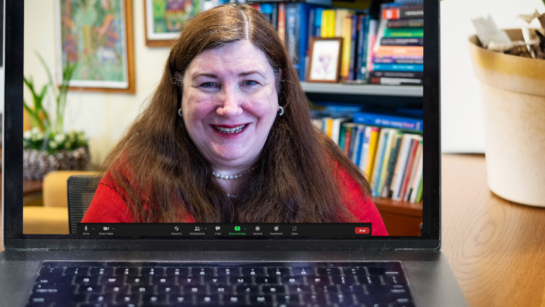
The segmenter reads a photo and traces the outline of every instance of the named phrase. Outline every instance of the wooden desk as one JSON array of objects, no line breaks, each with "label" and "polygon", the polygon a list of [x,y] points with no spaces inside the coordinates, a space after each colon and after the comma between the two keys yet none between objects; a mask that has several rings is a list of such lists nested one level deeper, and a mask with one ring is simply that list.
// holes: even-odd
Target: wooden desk
[{"label": "wooden desk", "polygon": [[446,255],[470,306],[545,306],[545,209],[517,205],[504,200],[491,193],[487,188],[484,155],[443,155],[443,205],[442,210],[443,216],[442,251]]}]

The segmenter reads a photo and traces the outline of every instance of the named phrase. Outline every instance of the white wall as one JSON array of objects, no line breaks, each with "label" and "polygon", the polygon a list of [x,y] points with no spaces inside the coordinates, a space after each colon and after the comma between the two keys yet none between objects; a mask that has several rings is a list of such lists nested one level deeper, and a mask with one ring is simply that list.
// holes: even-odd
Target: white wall
[{"label": "white wall", "polygon": [[[545,8],[541,0],[442,0],[441,4],[442,92],[442,147],[444,152],[484,152],[484,137],[478,80],[473,75],[466,39],[475,32],[471,22],[472,19],[490,14],[500,27],[517,27],[515,16],[522,13],[531,13],[536,8],[541,12],[545,12]],[[145,46],[144,34],[143,1],[133,1],[134,39],[136,78],[136,94],[108,94],[81,92],[71,92],[68,97],[67,113],[65,123],[67,129],[85,130],[91,140],[90,147],[93,165],[99,164],[127,127],[141,110],[147,99],[158,83],[168,54],[168,48],[149,48]],[[26,77],[32,75],[37,84],[47,83],[46,75],[33,51],[38,50],[46,60],[50,67],[55,67],[55,0],[25,0],[25,64],[24,73]],[[29,93],[25,92],[26,99],[30,99]]]},{"label": "white wall", "polygon": [[[142,109],[147,100],[159,82],[168,54],[168,48],[149,48],[145,46],[143,1],[133,1],[133,20],[136,84],[136,94],[112,94],[94,93],[77,91],[69,92],[65,121],[65,129],[84,130],[90,138],[90,148],[93,165],[100,164],[108,152],[122,135],[124,131]],[[33,77],[36,84],[40,86],[47,83],[47,76],[35,53],[36,50],[43,56],[50,68],[56,67],[57,60],[55,56],[57,49],[55,41],[55,0],[25,0],[25,26],[24,75]],[[25,99],[31,101],[30,93],[25,90]],[[50,98],[48,102],[52,107],[53,103]]]},{"label": "white wall", "polygon": [[473,74],[467,39],[475,33],[471,20],[480,17],[492,16],[495,21],[500,28],[517,28],[516,16],[520,14],[531,14],[536,8],[540,13],[545,13],[545,8],[542,0],[441,0],[441,47],[442,133],[442,151],[447,152],[484,152],[485,144],[479,85],[478,81]]}]

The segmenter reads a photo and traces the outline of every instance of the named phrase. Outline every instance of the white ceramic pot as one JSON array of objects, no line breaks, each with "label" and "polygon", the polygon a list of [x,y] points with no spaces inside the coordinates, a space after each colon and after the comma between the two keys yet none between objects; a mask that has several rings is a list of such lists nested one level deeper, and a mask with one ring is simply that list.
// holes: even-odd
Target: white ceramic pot
[{"label": "white ceramic pot", "polygon": [[[489,188],[497,195],[508,200],[522,204],[534,206],[545,207],[545,60],[539,60],[503,54],[486,50],[481,47],[476,36],[472,36],[469,40],[470,50],[475,74],[481,82],[481,93],[485,117],[486,159],[488,182]],[[506,30],[511,39],[522,40],[522,34],[520,30]]]}]

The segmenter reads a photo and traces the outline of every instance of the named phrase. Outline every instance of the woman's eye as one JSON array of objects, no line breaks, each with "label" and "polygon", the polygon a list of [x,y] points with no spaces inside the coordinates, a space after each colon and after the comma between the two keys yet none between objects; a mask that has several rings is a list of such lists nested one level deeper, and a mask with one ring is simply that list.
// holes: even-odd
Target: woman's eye
[{"label": "woman's eye", "polygon": [[202,87],[208,88],[209,87],[213,87],[216,85],[212,82],[204,82],[206,83],[202,83],[201,86]]},{"label": "woman's eye", "polygon": [[258,82],[256,81],[250,80],[246,80],[248,81],[244,81],[244,85],[249,86],[259,85],[258,84]]}]

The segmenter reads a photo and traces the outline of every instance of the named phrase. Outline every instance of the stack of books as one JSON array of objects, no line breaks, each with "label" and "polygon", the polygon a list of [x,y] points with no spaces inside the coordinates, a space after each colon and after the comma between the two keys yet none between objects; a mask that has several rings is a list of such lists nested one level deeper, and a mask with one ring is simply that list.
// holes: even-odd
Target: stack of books
[{"label": "stack of books", "polygon": [[424,12],[423,5],[416,1],[406,4],[405,2],[398,3],[388,3],[382,4],[381,19],[378,28],[376,41],[373,48],[372,57],[372,65],[368,70],[372,70],[369,74],[369,83],[387,85],[423,85],[423,17]]},{"label": "stack of books", "polygon": [[341,149],[361,170],[371,185],[373,197],[390,198],[394,200],[417,203],[422,201],[423,140],[422,135],[423,121],[419,119],[409,118],[365,112],[366,113],[354,113],[352,118],[348,117],[325,117],[314,120],[315,126],[332,139]]}]

